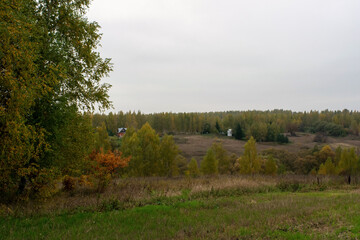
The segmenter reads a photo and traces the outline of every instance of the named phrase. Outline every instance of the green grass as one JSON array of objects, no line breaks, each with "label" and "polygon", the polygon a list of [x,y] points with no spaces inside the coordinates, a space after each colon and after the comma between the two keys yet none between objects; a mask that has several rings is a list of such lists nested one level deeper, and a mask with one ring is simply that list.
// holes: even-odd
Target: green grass
[{"label": "green grass", "polygon": [[71,215],[67,214],[20,218],[9,217],[0,219],[0,239],[7,239],[265,239],[353,239],[360,238],[360,194],[347,191],[324,191],[320,192],[291,193],[287,192],[255,193],[239,196],[224,196],[204,198],[188,201],[169,202],[168,204],[152,205],[117,211],[76,213]]}]

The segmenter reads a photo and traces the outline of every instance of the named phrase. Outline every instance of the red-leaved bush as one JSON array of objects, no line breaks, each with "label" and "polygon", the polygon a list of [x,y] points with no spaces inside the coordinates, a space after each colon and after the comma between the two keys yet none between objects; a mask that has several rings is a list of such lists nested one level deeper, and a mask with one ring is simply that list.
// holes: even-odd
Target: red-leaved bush
[{"label": "red-leaved bush", "polygon": [[90,159],[94,161],[95,162],[94,171],[94,175],[99,181],[98,186],[98,190],[99,192],[103,192],[108,184],[110,183],[110,181],[117,169],[126,167],[131,158],[132,157],[122,157],[122,153],[116,150],[114,151],[110,151],[110,150],[106,153],[105,154],[101,148],[100,152],[95,152],[95,151],[90,154]]}]

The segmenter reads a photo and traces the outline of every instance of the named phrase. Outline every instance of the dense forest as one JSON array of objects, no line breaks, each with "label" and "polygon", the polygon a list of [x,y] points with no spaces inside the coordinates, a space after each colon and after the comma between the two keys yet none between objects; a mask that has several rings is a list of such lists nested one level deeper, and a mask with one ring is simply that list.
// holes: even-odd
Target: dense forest
[{"label": "dense forest", "polygon": [[95,114],[92,116],[93,126],[98,127],[104,122],[110,136],[115,135],[118,127],[124,127],[137,129],[147,122],[159,133],[193,133],[197,134],[216,133],[224,133],[229,129],[233,129],[236,139],[249,138],[252,136],[258,141],[283,141],[280,133],[288,133],[291,135],[295,135],[297,131],[302,132],[320,133],[324,135],[335,136],[344,136],[348,134],[358,135],[360,130],[360,113],[356,111],[350,111],[346,110],[340,111],[326,111],[295,112],[283,110],[274,110],[272,111],[237,111],[221,112],[199,113],[165,113],[143,114],[140,112],[123,112],[104,114]]},{"label": "dense forest", "polygon": [[[136,113],[96,114],[92,116],[94,128],[110,136],[107,140],[108,149],[119,150],[129,157],[133,157],[128,166],[121,172],[127,176],[167,176],[186,175],[193,176],[219,174],[268,174],[273,175],[290,173],[294,174],[335,175],[341,174],[356,175],[360,172],[360,159],[356,148],[340,148],[332,149],[329,145],[325,145],[327,136],[341,137],[348,134],[359,135],[359,113],[346,110],[340,111],[312,111],[308,113],[275,110],[273,111],[219,112],[209,113],[169,113],[147,114]],[[245,152],[241,157],[229,153],[223,148],[221,140],[214,138],[214,143],[208,150],[203,159],[185,159],[178,150],[171,135],[182,134],[211,134],[215,137],[224,134],[229,127],[235,129],[234,138],[248,140],[245,146]],[[319,143],[313,148],[299,148],[296,153],[271,148],[258,153],[256,147],[256,141],[277,141],[281,144],[289,143],[287,136],[294,136],[300,132],[306,132],[315,133],[314,141]],[[129,128],[126,134],[122,140],[115,136],[118,126]]]}]

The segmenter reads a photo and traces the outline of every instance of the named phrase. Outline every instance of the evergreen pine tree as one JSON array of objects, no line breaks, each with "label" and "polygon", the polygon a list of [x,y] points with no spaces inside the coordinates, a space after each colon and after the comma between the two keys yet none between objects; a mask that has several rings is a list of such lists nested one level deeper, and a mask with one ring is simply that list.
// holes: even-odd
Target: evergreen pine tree
[{"label": "evergreen pine tree", "polygon": [[235,139],[240,140],[242,140],[243,139],[245,134],[244,134],[243,130],[240,125],[240,124],[239,122],[236,126],[234,134]]}]

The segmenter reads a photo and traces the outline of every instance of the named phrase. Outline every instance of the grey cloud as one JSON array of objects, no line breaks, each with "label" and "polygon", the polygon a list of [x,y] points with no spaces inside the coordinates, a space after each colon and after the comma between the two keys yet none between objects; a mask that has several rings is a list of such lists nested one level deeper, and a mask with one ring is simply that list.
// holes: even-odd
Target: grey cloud
[{"label": "grey cloud", "polygon": [[222,1],[210,0],[148,0],[119,1],[113,0],[94,0],[88,15],[88,19],[98,21],[102,28],[103,35],[101,53],[105,57],[112,57],[114,64],[114,71],[106,81],[113,85],[110,95],[116,110],[141,110],[145,112],[174,111],[211,111],[284,108],[293,110],[349,109],[359,110],[360,104],[358,90],[360,86],[360,27],[360,1],[346,0],[296,0],[292,1],[284,0],[269,1],[265,0]]}]

